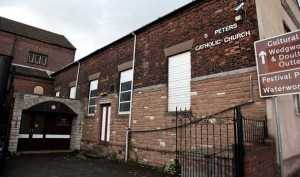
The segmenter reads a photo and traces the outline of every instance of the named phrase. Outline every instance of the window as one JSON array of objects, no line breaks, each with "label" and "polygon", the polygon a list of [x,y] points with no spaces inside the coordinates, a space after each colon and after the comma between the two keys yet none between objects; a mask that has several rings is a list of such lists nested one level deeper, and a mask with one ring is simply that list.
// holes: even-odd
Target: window
[{"label": "window", "polygon": [[169,112],[175,112],[177,107],[177,109],[186,110],[184,109],[189,110],[190,109],[191,101],[191,92],[190,94],[191,88],[191,55],[190,51],[185,53],[180,54],[170,57],[169,56],[168,75],[168,108]]},{"label": "window", "polygon": [[28,58],[28,63],[39,65],[46,66],[47,64],[48,56],[46,55],[34,52],[31,52],[30,50]]},{"label": "window", "polygon": [[74,86],[70,88],[70,94],[69,98],[72,99],[76,99],[76,86]]},{"label": "window", "polygon": [[296,4],[297,2],[299,9],[300,7],[300,0],[296,0]]},{"label": "window", "polygon": [[56,97],[60,97],[60,91],[56,91],[55,95]]},{"label": "window", "polygon": [[119,102],[119,114],[129,114],[130,112],[130,106],[131,98],[132,86],[133,74],[133,70],[131,69],[129,70],[128,70],[121,72],[120,77],[120,85]]},{"label": "window", "polygon": [[35,88],[34,86],[34,94],[40,95],[44,95],[44,88],[40,86],[36,86]]},{"label": "window", "polygon": [[94,115],[96,106],[96,99],[98,92],[98,80],[94,80],[90,82],[89,96],[88,109],[88,115]]},{"label": "window", "polygon": [[297,114],[300,114],[300,95],[298,94],[296,95],[294,95],[294,99],[295,111]]},{"label": "window", "polygon": [[287,33],[291,32],[291,30],[285,22],[283,22],[284,30],[285,33]]}]

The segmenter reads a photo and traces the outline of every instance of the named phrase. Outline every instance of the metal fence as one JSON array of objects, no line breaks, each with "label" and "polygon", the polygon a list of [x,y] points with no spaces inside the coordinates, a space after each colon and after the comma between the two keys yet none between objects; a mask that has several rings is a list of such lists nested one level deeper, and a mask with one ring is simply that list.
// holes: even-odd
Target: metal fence
[{"label": "metal fence", "polygon": [[244,142],[251,143],[263,143],[266,135],[266,120],[253,120],[244,118],[241,113],[240,107],[236,107],[228,111],[233,115],[231,116],[223,116],[217,114],[204,118],[200,118],[193,116],[189,111],[176,111],[176,169],[177,177],[243,177],[244,163]]},{"label": "metal fence", "polygon": [[267,124],[267,120],[256,120],[243,118],[244,136],[244,142],[246,143],[257,144],[261,144],[265,143],[265,140],[268,136]]}]

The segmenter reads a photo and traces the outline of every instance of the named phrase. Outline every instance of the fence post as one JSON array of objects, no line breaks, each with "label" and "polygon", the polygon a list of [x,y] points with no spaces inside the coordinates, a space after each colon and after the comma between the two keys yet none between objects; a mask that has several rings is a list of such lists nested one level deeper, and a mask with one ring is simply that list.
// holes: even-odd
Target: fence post
[{"label": "fence post", "polygon": [[176,153],[175,165],[176,175],[178,177],[180,176],[179,171],[179,162],[178,147],[178,111],[176,106],[176,147],[175,152],[176,150],[175,154]]},{"label": "fence post", "polygon": [[244,131],[243,122],[243,118],[240,107],[236,107],[235,110],[235,117],[236,131],[235,156],[235,163],[236,177],[244,177],[244,152],[245,154],[244,147]]},{"label": "fence post", "polygon": [[268,123],[267,116],[265,116],[264,125],[264,136],[263,143],[265,143],[265,139],[267,139],[269,135],[268,134],[268,124],[267,126]]}]

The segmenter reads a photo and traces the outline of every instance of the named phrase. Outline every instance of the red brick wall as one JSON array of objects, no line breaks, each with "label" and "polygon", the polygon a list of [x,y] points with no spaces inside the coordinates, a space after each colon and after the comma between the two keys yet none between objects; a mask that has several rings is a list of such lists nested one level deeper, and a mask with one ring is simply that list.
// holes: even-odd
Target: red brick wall
[{"label": "red brick wall", "polygon": [[[255,103],[242,107],[242,114],[248,119],[264,119],[266,115],[266,104],[264,99],[259,98],[256,71],[252,69],[252,70],[243,73],[221,76],[192,82],[192,92],[195,96],[192,96],[192,112],[199,117],[211,115],[219,112],[239,104],[254,100]],[[175,116],[167,111],[168,107],[167,90],[166,85],[161,85],[160,87],[154,88],[136,90],[134,96],[132,130],[152,130],[175,126]],[[170,159],[161,160],[161,156],[157,156],[155,160],[147,159],[144,155],[152,152],[165,154],[170,153],[175,151],[175,129],[165,131],[150,132],[142,133],[137,133],[133,132],[131,141],[133,154],[137,154],[142,163],[147,163],[153,165],[162,165],[168,162]],[[233,116],[233,111],[226,113],[227,116]],[[231,132],[232,137],[235,135]],[[222,93],[222,95],[218,95],[218,93]]]},{"label": "red brick wall", "polygon": [[[254,55],[253,42],[258,39],[258,30],[256,16],[255,4],[254,0],[246,0],[246,19],[243,23],[239,23],[237,29],[230,32],[226,32],[220,35],[214,35],[214,30],[235,23],[234,19],[237,14],[234,9],[238,4],[238,0],[230,0],[222,3],[218,0],[200,1],[197,5],[193,6],[171,17],[161,21],[150,27],[142,32],[137,34],[137,55],[135,79],[135,87],[142,87],[165,83],[167,82],[168,61],[164,54],[164,49],[188,40],[194,39],[194,48],[197,44],[201,44],[235,34],[239,32],[251,30],[252,36],[241,40],[231,41],[230,43],[224,44],[208,49],[204,49],[198,52],[192,49],[192,77],[197,77],[205,75],[227,71],[251,66],[255,66],[255,60]],[[207,33],[209,37],[206,40],[203,35]]]},{"label": "red brick wall", "polygon": [[276,171],[276,158],[275,151],[274,147],[270,146],[252,146],[247,148],[246,147],[245,166],[245,177],[275,177],[277,176]]},{"label": "red brick wall", "polygon": [[[69,98],[69,94],[70,90],[69,83],[76,81],[77,71],[78,70],[77,65],[73,65],[75,66],[70,68],[69,69],[64,71],[64,72],[56,76],[55,75],[54,88],[60,88],[61,96],[61,97],[65,98]],[[79,88],[80,90],[80,87]]]},{"label": "red brick wall", "polygon": [[[110,88],[112,85],[115,87],[115,91],[118,90],[119,84],[119,78],[118,65],[128,61],[132,61],[132,52],[133,42],[132,38],[127,39],[129,40],[124,40],[97,54],[92,56],[87,60],[81,63],[80,70],[79,80],[78,85],[78,98],[82,101],[84,110],[86,114],[86,119],[84,120],[83,131],[83,141],[88,143],[92,143],[96,144],[99,143],[99,132],[101,123],[100,119],[101,115],[99,104],[97,107],[95,116],[88,116],[87,113],[89,90],[89,81],[88,77],[96,73],[100,72],[99,79],[99,94],[105,92],[110,94]],[[112,144],[116,143],[121,145],[125,143],[124,135],[125,133],[125,129],[128,124],[128,115],[124,116],[118,116],[118,96],[116,95],[117,91],[108,96],[112,101],[112,121],[111,125],[112,129]],[[61,87],[61,92],[62,96],[67,98],[69,95],[69,83],[76,80],[78,66],[77,64],[70,67],[62,72],[55,75],[55,82],[54,87]],[[113,130],[121,130],[115,132],[119,135],[114,134]]]},{"label": "red brick wall", "polygon": [[[174,124],[174,116],[168,113],[167,108],[168,100],[167,95],[167,84],[168,60],[164,53],[164,49],[188,40],[194,39],[194,46],[241,32],[251,30],[251,36],[212,48],[199,51],[191,50],[192,56],[192,75],[194,79],[201,76],[250,67],[255,65],[253,42],[258,39],[258,33],[254,0],[246,0],[246,20],[239,24],[237,29],[220,35],[214,35],[214,30],[234,23],[234,19],[237,14],[234,9],[239,3],[235,0],[231,0],[221,3],[217,0],[193,2],[193,5],[144,28],[136,33],[137,37],[137,53],[135,79],[135,89],[142,89],[134,91],[133,110],[133,129],[151,129],[164,128]],[[87,109],[89,83],[88,76],[100,72],[99,79],[99,94],[105,92],[109,93],[110,86],[114,85],[116,91],[107,96],[99,96],[99,99],[110,99],[112,107],[111,142],[106,145],[101,145],[108,151],[121,151],[124,155],[125,130],[128,125],[128,116],[118,116],[118,100],[119,74],[117,66],[132,59],[133,41],[133,36],[128,36],[89,56],[81,62],[81,67],[79,77],[79,99],[83,102],[85,113]],[[202,79],[192,82],[192,109],[195,114],[205,115],[217,112],[237,104],[253,99],[254,104],[242,110],[248,118],[265,118],[265,101],[258,98],[256,72],[252,69],[251,71],[228,76],[216,77],[209,79]],[[132,139],[131,158],[136,159],[143,163],[159,165],[163,165],[173,156],[168,153],[174,150],[174,131],[161,133],[133,134]],[[99,104],[95,116],[85,118],[83,128],[83,144],[99,144],[99,134],[101,122],[101,113]],[[77,65],[74,65],[55,75],[55,87],[62,86],[62,95],[68,96],[69,90],[68,83],[76,80]],[[153,90],[142,90],[148,86],[156,86]],[[205,33],[209,35],[208,39],[203,38]],[[156,87],[159,83],[161,87]]]},{"label": "red brick wall", "polygon": [[53,81],[49,80],[46,80],[29,77],[23,76],[16,76],[14,80],[14,91],[17,92],[22,93],[33,94],[34,92],[34,87],[39,86],[43,87],[44,89],[44,95],[49,96],[53,96],[54,92],[53,85]]},{"label": "red brick wall", "polygon": [[[214,30],[235,23],[234,18],[238,15],[233,9],[238,5],[238,1],[232,0],[222,3],[216,0],[209,1],[203,1],[196,3],[183,11],[178,12],[173,15],[168,17],[137,32],[137,54],[135,76],[135,87],[137,88],[154,85],[162,83],[167,83],[168,60],[164,53],[164,49],[182,42],[189,40],[194,39],[194,46],[235,34],[241,32],[251,30],[251,36],[209,49],[205,49],[197,52],[192,48],[192,77],[197,77],[210,74],[223,72],[255,65],[253,42],[258,39],[258,35],[256,15],[254,0],[247,0],[246,7],[246,17],[244,23],[239,23],[237,29],[220,35],[214,35]],[[81,89],[80,94],[87,95],[88,81],[87,76],[101,71],[100,81],[99,85],[102,92],[108,89],[108,85],[113,84],[118,85],[119,74],[117,70],[117,65],[127,61],[132,60],[133,38],[129,36],[118,41],[88,57],[82,63],[80,77],[80,85]],[[61,73],[57,77],[61,75],[73,77],[68,72],[67,70]],[[206,32],[210,36],[206,39],[203,37]]]},{"label": "red brick wall", "polygon": [[0,54],[11,56],[13,52],[12,49],[13,49],[14,37],[14,36],[8,33],[5,33],[0,31]]},{"label": "red brick wall", "polygon": [[[61,47],[56,46],[45,43],[30,39],[14,35],[0,31],[0,53],[5,55],[9,55],[9,56],[13,55],[14,57],[13,63],[44,69],[52,71],[56,71],[73,62],[75,54],[75,50],[68,49]],[[43,54],[48,55],[48,62],[47,66],[36,65],[27,63],[27,58],[29,54],[29,51],[37,52]],[[16,40],[14,53],[12,53],[15,39]]]}]

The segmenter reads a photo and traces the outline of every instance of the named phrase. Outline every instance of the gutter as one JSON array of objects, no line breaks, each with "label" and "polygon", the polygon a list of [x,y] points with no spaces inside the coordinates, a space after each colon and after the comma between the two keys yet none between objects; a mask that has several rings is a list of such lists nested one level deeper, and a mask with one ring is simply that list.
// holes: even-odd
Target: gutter
[{"label": "gutter", "polygon": [[78,85],[79,77],[80,69],[81,65],[79,61],[77,61],[78,65],[77,73],[76,80],[76,86],[75,84],[76,88],[76,96],[75,96],[77,99],[78,91]]},{"label": "gutter", "polygon": [[129,148],[130,134],[132,126],[132,110],[133,100],[134,84],[134,79],[135,67],[136,53],[136,49],[137,37],[135,33],[133,31],[132,35],[134,36],[133,55],[132,70],[133,70],[132,74],[132,78],[131,89],[132,89],[131,93],[130,110],[129,118],[128,127],[126,131],[126,138],[125,155],[125,162],[129,161],[128,160],[129,152]]}]

